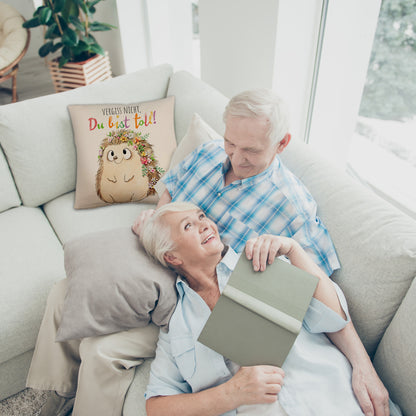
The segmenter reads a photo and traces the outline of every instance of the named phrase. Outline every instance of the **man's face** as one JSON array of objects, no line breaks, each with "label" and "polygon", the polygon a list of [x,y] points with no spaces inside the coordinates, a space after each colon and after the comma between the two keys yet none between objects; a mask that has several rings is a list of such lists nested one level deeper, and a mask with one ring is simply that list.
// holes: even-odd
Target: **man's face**
[{"label": "man's face", "polygon": [[224,138],[225,151],[230,160],[234,174],[239,179],[243,179],[254,176],[261,173],[269,167],[278,151],[278,144],[272,145],[271,141],[267,136],[268,126],[265,119],[234,117],[228,117],[226,123],[226,128]]}]

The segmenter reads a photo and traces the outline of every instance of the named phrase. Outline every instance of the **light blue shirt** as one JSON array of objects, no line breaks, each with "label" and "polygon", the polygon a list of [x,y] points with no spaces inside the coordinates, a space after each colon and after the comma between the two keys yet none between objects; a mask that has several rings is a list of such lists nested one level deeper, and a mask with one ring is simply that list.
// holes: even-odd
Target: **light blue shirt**
[{"label": "light blue shirt", "polygon": [[174,201],[190,201],[203,210],[217,225],[223,242],[229,245],[237,252],[242,252],[248,239],[265,234],[280,235],[294,238],[326,273],[329,277],[340,266],[333,244],[326,228],[317,215],[317,204],[302,182],[286,168],[277,156],[269,167],[258,175],[234,182],[224,187],[224,178],[231,165],[223,147],[223,141],[211,141],[200,146],[179,164],[166,173],[162,180]]},{"label": "light blue shirt", "polygon": [[[283,366],[285,375],[283,387],[278,397],[280,403],[289,416],[309,415],[332,416],[341,413],[350,416],[363,415],[351,388],[351,367],[347,359],[329,340],[324,333],[339,331],[349,322],[349,315],[344,295],[338,286],[334,284],[343,309],[348,318],[345,320],[321,302],[313,298],[305,316],[302,329]],[[169,325],[169,333],[161,331],[156,351],[156,357],[151,366],[150,378],[145,397],[164,396],[196,392],[222,384],[232,377],[232,366],[228,365],[224,357],[200,343],[197,339],[211,312],[204,300],[179,277],[176,284],[178,292],[178,303]],[[223,290],[239,257],[230,247],[225,256],[217,266],[217,275],[220,292]],[[238,410],[233,410],[224,415],[236,415]]]}]

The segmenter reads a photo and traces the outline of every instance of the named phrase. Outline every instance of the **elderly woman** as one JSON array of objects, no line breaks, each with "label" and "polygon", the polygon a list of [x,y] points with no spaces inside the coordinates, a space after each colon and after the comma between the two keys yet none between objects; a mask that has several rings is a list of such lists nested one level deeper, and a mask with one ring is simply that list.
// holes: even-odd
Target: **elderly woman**
[{"label": "elderly woman", "polygon": [[[233,415],[237,414],[264,415],[363,415],[351,385],[351,366],[343,354],[330,342],[324,333],[341,331],[350,320],[345,299],[341,291],[309,257],[295,240],[289,238],[266,235],[248,241],[245,251],[255,270],[262,270],[278,256],[286,256],[292,264],[317,276],[319,282],[304,320],[302,329],[282,368],[266,365],[241,367],[196,341],[239,258],[235,252],[221,242],[216,225],[197,207],[188,203],[173,203],[162,206],[145,222],[141,235],[142,243],[149,254],[161,263],[176,270],[180,276],[177,280],[178,303],[170,322],[168,334],[161,331],[146,393],[146,407],[148,415]],[[389,408],[387,404],[384,409],[377,410],[377,415],[389,415]]]}]

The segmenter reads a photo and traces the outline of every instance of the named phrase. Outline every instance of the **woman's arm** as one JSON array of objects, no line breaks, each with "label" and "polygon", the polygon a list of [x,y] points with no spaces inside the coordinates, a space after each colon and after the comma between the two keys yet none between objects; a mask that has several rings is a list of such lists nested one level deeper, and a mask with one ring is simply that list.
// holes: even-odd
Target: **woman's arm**
[{"label": "woman's arm", "polygon": [[280,392],[283,381],[284,374],[283,370],[277,367],[264,365],[265,366],[241,367],[233,377],[224,384],[195,393],[181,394],[169,396],[158,396],[150,398],[146,401],[146,410],[148,416],[192,416],[196,415],[205,416],[218,416],[245,404],[274,403],[277,399],[277,394]]}]

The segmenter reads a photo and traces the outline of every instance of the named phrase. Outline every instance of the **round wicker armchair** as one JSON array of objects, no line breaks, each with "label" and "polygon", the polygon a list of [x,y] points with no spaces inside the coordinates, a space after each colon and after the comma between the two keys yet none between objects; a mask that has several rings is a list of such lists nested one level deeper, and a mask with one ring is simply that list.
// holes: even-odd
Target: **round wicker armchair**
[{"label": "round wicker armchair", "polygon": [[0,2],[0,83],[12,78],[12,88],[1,88],[1,90],[6,90],[12,93],[12,102],[17,102],[17,74],[19,62],[25,54],[28,48],[30,40],[30,31],[22,27],[24,19],[17,10],[7,4]]}]

